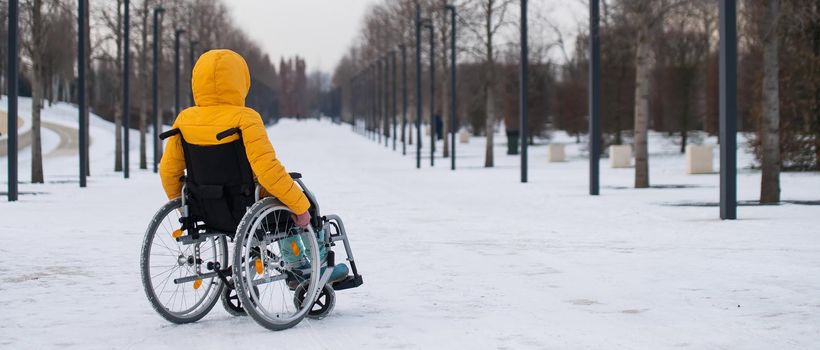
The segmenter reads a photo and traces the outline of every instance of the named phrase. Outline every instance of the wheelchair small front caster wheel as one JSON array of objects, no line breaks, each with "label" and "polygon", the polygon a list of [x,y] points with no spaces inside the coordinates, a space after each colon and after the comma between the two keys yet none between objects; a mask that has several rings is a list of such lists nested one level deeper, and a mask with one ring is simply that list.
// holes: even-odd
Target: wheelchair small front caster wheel
[{"label": "wheelchair small front caster wheel", "polygon": [[[319,295],[306,316],[307,317],[313,319],[322,319],[329,315],[335,305],[335,292],[330,284],[326,284],[319,292]],[[303,283],[298,286],[295,292],[294,299],[294,303],[297,308],[301,308],[303,302],[306,296],[306,283]]]},{"label": "wheelchair small front caster wheel", "polygon": [[224,309],[233,316],[246,316],[247,314],[242,306],[237,293],[236,289],[231,286],[224,288],[221,299]]},{"label": "wheelchair small front caster wheel", "polygon": [[[236,289],[231,286],[226,286],[223,291],[221,296],[221,300],[224,308],[227,312],[233,316],[247,316],[247,313],[244,308],[237,293]],[[258,293],[258,288],[254,287],[254,291]]]}]

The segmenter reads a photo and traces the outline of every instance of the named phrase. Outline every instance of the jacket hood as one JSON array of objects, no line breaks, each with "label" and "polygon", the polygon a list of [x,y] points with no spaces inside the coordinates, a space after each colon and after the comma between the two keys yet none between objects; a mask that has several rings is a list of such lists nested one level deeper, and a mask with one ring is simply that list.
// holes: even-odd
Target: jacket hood
[{"label": "jacket hood", "polygon": [[205,107],[221,105],[227,105],[244,107],[251,81],[248,66],[243,57],[233,51],[225,49],[211,50],[203,54],[196,63],[192,75],[192,88],[195,104],[200,107]]}]

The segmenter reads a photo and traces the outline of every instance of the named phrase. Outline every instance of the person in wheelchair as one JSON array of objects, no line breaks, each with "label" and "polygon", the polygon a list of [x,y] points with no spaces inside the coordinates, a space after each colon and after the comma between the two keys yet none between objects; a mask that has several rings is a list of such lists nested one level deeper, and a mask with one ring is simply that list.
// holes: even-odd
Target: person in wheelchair
[{"label": "person in wheelchair", "polygon": [[[277,157],[260,115],[252,109],[244,106],[251,82],[249,69],[244,59],[238,53],[222,49],[205,52],[196,62],[192,76],[192,88],[195,106],[185,109],[177,116],[172,128],[179,130],[180,137],[169,137],[159,167],[159,171],[163,188],[169,200],[181,196],[186,167],[199,166],[207,170],[190,172],[197,174],[200,183],[228,183],[240,173],[230,159],[236,154],[226,157],[224,152],[208,151],[215,148],[201,147],[196,150],[205,150],[198,153],[189,150],[199,146],[225,145],[241,139],[247,159],[256,182],[262,187],[262,197],[273,196],[295,213],[292,219],[296,225],[304,228],[311,224],[310,200],[291,177]],[[232,196],[243,191],[246,198],[253,189],[243,186],[219,188],[216,192],[208,186],[197,186],[190,182],[186,185],[194,197]],[[305,249],[298,236],[280,241],[285,261],[296,263],[300,260],[298,252]],[[207,225],[225,231],[234,230],[244,211],[234,213],[233,218],[223,218],[202,212],[208,219]],[[340,264],[332,271],[331,282],[347,277],[348,271],[345,265]],[[238,131],[230,136],[220,139],[215,135],[230,129]],[[207,212],[212,203],[203,201],[200,210]],[[185,153],[195,154],[197,158],[195,162],[185,159]],[[214,168],[221,169],[225,173],[213,173]],[[325,249],[320,249],[321,254],[326,254]]]}]

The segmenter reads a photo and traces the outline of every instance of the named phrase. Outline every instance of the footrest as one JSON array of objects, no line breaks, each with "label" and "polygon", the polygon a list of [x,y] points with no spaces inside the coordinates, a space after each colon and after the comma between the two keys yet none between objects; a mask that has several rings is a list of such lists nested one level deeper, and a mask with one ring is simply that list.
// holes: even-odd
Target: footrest
[{"label": "footrest", "polygon": [[332,284],[334,290],[341,290],[355,288],[363,284],[363,280],[361,275],[357,275],[355,276],[348,276],[344,279],[338,282]]}]

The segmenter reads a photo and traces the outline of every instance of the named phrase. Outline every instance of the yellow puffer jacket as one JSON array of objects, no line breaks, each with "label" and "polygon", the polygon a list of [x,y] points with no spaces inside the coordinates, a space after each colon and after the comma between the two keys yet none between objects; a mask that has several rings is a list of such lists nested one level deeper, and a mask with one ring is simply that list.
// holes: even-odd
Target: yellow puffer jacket
[{"label": "yellow puffer jacket", "polygon": [[[242,137],[250,165],[261,186],[297,214],[305,213],[311,207],[307,198],[291,178],[276,156],[275,151],[268,138],[266,130],[259,114],[252,109],[245,107],[245,99],[250,87],[250,74],[245,60],[238,54],[230,50],[211,50],[200,57],[193,70],[192,88],[196,105],[181,112],[175,121],[173,127],[179,128],[187,143],[199,145],[211,145],[227,143],[237,140],[238,136],[234,135],[219,141],[215,138],[217,133],[236,127],[240,128]],[[180,138],[173,137],[168,140],[159,168],[162,183],[168,198],[174,198],[180,196],[182,184],[180,179],[185,169],[185,161]]]}]

